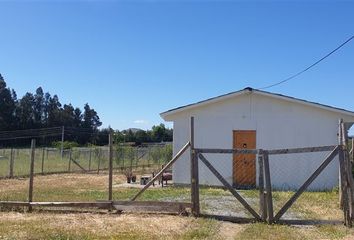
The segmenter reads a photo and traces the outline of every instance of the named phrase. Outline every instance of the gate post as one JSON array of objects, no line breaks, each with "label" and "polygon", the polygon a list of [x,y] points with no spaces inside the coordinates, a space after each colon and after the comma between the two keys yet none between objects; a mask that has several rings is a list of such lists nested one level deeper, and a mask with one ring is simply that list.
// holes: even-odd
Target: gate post
[{"label": "gate post", "polygon": [[345,160],[344,152],[344,148],[342,144],[339,148],[339,152],[338,153],[339,157],[340,173],[341,198],[344,217],[344,224],[347,226],[351,226],[351,219],[349,207],[348,196],[348,181]]},{"label": "gate post", "polygon": [[191,195],[192,209],[192,213],[196,218],[200,215],[199,194],[199,182],[198,161],[198,156],[195,150],[194,145],[194,117],[191,117],[190,128],[190,152],[191,172]]},{"label": "gate post", "polygon": [[267,215],[266,196],[264,190],[264,175],[263,156],[263,151],[264,150],[260,149],[258,155],[258,179],[259,191],[260,209],[260,216],[262,221],[266,223]]},{"label": "gate post", "polygon": [[272,193],[271,180],[269,162],[269,158],[268,151],[263,151],[263,160],[265,179],[266,198],[267,216],[267,223],[272,225],[274,216],[273,208]]}]

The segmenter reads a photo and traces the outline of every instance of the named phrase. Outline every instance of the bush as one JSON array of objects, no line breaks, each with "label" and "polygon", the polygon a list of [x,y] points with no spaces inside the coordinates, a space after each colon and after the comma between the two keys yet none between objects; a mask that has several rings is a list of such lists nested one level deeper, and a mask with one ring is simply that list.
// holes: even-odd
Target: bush
[{"label": "bush", "polygon": [[[70,149],[76,147],[77,147],[80,145],[76,142],[68,141],[64,141],[63,144],[63,149]],[[61,141],[56,141],[52,143],[52,146],[56,148],[61,149],[62,143]]]}]

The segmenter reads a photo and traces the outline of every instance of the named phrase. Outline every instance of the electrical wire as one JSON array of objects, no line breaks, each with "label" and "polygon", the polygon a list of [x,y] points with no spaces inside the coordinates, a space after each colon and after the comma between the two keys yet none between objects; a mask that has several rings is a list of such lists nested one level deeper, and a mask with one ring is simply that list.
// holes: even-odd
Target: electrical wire
[{"label": "electrical wire", "polygon": [[264,87],[258,88],[258,90],[262,90],[266,89],[282,84],[291,80],[295,78],[303,73],[307,71],[321,62],[337,51],[352,40],[354,39],[354,35],[352,36],[329,53],[320,59],[303,70],[281,81]]},{"label": "electrical wire", "polygon": [[29,129],[21,130],[5,131],[1,131],[0,134],[0,141],[7,140],[15,139],[38,138],[48,137],[55,136],[62,136],[63,134],[67,136],[81,136],[85,135],[90,136],[108,136],[108,133],[104,133],[99,131],[100,130],[95,131],[91,129],[87,128],[65,127],[63,132],[63,127],[53,127],[51,128]]}]

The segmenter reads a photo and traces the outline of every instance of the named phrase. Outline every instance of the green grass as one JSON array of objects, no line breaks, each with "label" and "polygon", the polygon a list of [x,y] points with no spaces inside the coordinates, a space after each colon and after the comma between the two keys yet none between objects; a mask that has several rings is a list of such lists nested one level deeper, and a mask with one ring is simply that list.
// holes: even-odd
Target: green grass
[{"label": "green grass", "polygon": [[198,239],[216,239],[218,231],[219,225],[217,221],[209,219],[198,219],[197,224],[193,227],[187,230],[181,237],[182,240],[186,240],[193,239],[197,240]]},{"label": "green grass", "polygon": [[296,240],[300,240],[304,239],[304,236],[294,227],[279,225],[269,225],[261,223],[258,223],[249,225],[235,238],[236,240],[240,239],[257,239],[255,238],[262,239],[283,240],[292,239]]}]

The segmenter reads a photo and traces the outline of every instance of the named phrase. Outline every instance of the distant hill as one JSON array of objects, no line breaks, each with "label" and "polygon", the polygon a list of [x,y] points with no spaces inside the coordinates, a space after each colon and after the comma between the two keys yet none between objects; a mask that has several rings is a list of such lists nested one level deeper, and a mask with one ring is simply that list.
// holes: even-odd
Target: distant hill
[{"label": "distant hill", "polygon": [[134,128],[129,128],[125,130],[123,130],[129,132],[131,129],[132,133],[134,133],[135,135],[136,132],[141,131],[144,129]]}]

